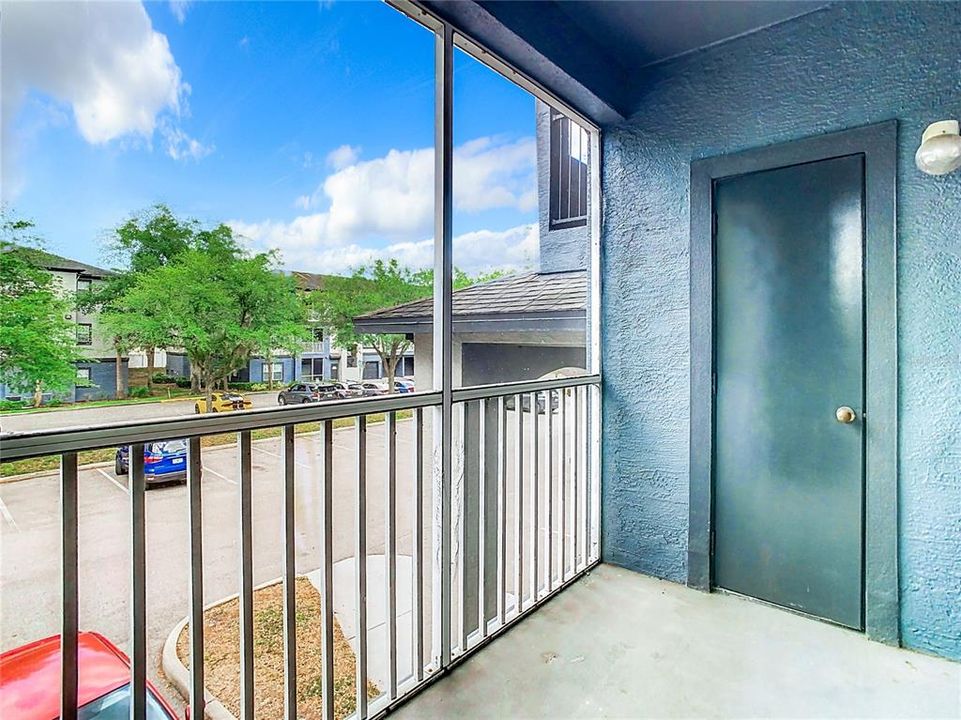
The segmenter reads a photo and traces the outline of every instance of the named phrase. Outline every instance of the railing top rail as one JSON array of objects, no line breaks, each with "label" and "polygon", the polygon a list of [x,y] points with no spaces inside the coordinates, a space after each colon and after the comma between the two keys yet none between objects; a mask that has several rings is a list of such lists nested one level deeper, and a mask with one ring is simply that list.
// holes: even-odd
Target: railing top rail
[{"label": "railing top rail", "polygon": [[601,379],[599,374],[584,375],[543,380],[522,381],[484,385],[454,389],[452,394],[454,403],[526,393],[591,385],[600,385]]},{"label": "railing top rail", "polygon": [[95,425],[73,428],[0,434],[0,460],[4,461],[56,454],[64,452],[123,446],[132,444],[261,429],[393,411],[397,411],[440,405],[441,392],[417,392],[376,397],[335,400],[290,407],[282,406],[229,413],[170,417],[166,418]]},{"label": "railing top rail", "polygon": [[[186,416],[93,425],[83,427],[0,434],[0,459],[5,461],[148,442],[262,429],[386,412],[436,406],[441,404],[441,392],[406,393],[370,398],[356,398],[290,407],[265,408],[231,413]],[[453,390],[453,402],[459,402],[539,391],[598,384],[601,380],[599,374],[572,377],[493,384]]]}]

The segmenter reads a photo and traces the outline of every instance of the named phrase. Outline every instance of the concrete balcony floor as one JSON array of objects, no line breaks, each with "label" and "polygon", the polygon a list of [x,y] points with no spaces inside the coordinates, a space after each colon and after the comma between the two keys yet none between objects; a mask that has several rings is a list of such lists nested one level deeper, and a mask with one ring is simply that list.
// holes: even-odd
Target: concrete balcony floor
[{"label": "concrete balcony floor", "polygon": [[703,593],[604,564],[401,708],[395,716],[406,719],[533,718],[749,717],[754,718],[961,718],[961,664],[875,643],[860,634],[737,597]]}]

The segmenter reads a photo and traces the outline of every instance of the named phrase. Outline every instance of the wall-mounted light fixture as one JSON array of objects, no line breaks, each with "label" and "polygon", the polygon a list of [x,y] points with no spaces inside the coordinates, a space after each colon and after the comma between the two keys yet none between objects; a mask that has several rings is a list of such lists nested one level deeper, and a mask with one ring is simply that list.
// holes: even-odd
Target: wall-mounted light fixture
[{"label": "wall-mounted light fixture", "polygon": [[915,157],[917,167],[923,172],[932,175],[945,175],[961,167],[961,133],[959,133],[959,122],[955,120],[946,120],[930,124],[922,135],[922,141]]}]

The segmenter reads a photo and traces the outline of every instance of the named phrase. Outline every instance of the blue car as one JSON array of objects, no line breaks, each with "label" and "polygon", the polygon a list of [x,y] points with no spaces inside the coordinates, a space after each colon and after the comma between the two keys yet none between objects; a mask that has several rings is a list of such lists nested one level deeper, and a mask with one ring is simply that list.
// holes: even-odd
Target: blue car
[{"label": "blue car", "polygon": [[[146,484],[162,483],[186,479],[187,455],[187,444],[185,440],[169,440],[149,443],[144,444],[144,471]],[[129,446],[124,446],[117,449],[115,457],[115,471],[118,476],[129,474]]]}]

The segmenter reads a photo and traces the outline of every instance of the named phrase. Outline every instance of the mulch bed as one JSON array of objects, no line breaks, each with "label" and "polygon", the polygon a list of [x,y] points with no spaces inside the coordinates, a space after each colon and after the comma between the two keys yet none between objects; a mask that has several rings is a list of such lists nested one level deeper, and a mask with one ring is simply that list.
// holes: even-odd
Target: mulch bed
[{"label": "mulch bed", "polygon": [[[283,717],[284,699],[283,587],[280,582],[254,591],[254,659],[255,717],[272,720]],[[234,715],[239,718],[240,674],[239,629],[239,601],[234,599],[205,612],[204,668],[206,688]],[[320,595],[306,578],[301,577],[296,580],[296,618],[298,719],[311,720],[322,718],[321,621]],[[345,718],[356,710],[355,654],[335,618],[334,625],[334,718]],[[181,661],[189,667],[188,625],[178,639],[177,652]],[[376,697],[380,690],[372,683],[368,683],[368,698]]]}]

